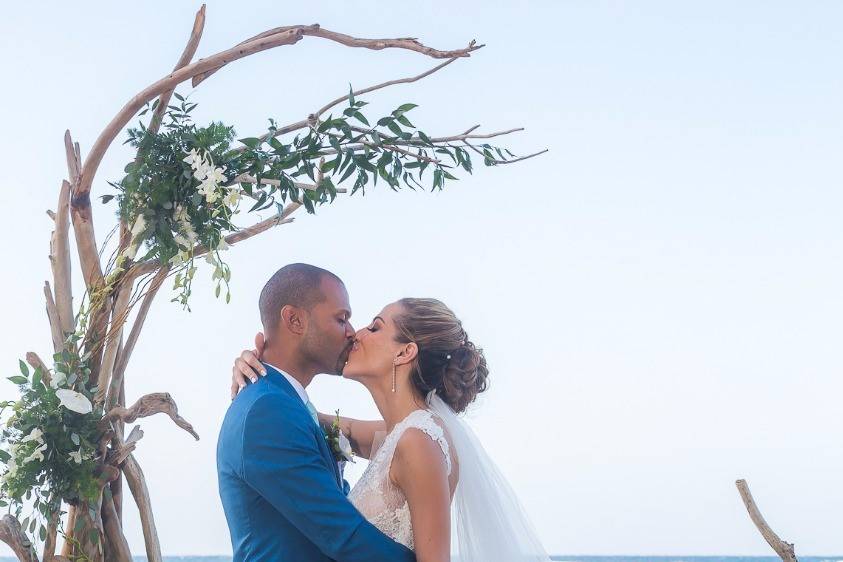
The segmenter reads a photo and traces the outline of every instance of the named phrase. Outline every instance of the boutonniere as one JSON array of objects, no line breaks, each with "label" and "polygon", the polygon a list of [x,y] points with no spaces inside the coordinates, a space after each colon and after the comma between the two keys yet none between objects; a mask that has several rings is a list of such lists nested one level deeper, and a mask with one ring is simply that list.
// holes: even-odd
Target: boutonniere
[{"label": "boutonniere", "polygon": [[326,439],[334,458],[337,462],[344,461],[349,461],[354,462],[354,454],[350,442],[340,429],[340,422],[339,409],[336,412],[336,418],[330,425],[325,428]]}]

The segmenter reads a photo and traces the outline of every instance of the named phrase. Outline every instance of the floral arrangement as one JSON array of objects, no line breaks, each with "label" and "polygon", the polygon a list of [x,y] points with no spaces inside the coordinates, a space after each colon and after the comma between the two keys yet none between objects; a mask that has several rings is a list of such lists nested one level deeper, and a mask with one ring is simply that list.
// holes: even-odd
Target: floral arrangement
[{"label": "floral arrangement", "polygon": [[7,466],[0,479],[0,506],[7,507],[10,500],[16,516],[21,517],[24,504],[31,505],[32,511],[23,521],[22,528],[44,540],[46,533],[45,521],[50,513],[57,512],[62,501],[74,505],[98,497],[101,486],[95,475],[98,442],[102,433],[99,423],[102,417],[102,406],[95,407],[88,381],[90,370],[84,358],[66,349],[54,356],[55,368],[51,373],[40,365],[31,371],[27,364],[20,360],[20,374],[8,378],[20,386],[20,400],[0,402],[0,412],[5,420],[0,436],[5,446],[0,452],[0,459]]}]

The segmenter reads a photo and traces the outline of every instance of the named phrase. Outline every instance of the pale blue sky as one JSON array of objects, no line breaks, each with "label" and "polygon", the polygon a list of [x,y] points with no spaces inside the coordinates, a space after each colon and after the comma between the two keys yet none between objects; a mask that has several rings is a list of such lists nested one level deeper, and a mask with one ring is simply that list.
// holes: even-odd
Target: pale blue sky
[{"label": "pale blue sky", "polygon": [[[164,418],[145,420],[138,455],[149,480],[163,549],[170,554],[227,553],[231,548],[216,489],[214,452],[218,427],[226,408],[230,361],[258,330],[257,295],[268,276],[285,262],[306,261],[332,269],[348,283],[356,324],[363,325],[388,302],[407,295],[440,297],[461,315],[473,339],[485,347],[491,368],[491,388],[470,419],[532,514],[547,549],[556,553],[692,554],[770,554],[750,523],[735,491],[734,479],[747,478],[769,522],[803,554],[840,554],[843,458],[840,445],[843,317],[843,191],[843,67],[843,4],[835,2],[425,2],[308,2],[211,2],[199,56],[207,56],[273,26],[317,22],[327,28],[360,36],[416,36],[436,48],[460,48],[474,37],[489,46],[420,83],[383,91],[367,98],[375,112],[409,101],[420,104],[413,121],[433,133],[452,133],[481,122],[486,130],[527,127],[506,144],[519,153],[550,147],[543,158],[474,174],[436,194],[374,190],[364,198],[345,199],[231,251],[233,302],[227,306],[200,287],[190,315],[162,297],[154,308],[128,374],[128,398],[167,389],[203,438],[198,444]],[[49,218],[65,168],[61,134],[69,127],[86,153],[98,133],[129,97],[170,70],[183,47],[198,3],[153,1],[134,4],[99,2],[6,5],[0,26],[3,66],[0,208],[5,210],[4,322],[0,326],[0,362],[11,374],[24,351],[49,352],[41,286],[48,275]],[[301,43],[255,56],[227,67],[196,90],[197,120],[222,119],[246,137],[264,128],[267,116],[290,123],[346,91],[349,81],[359,87],[420,72],[436,63],[414,53],[353,50],[307,37]],[[324,378],[310,388],[316,405],[362,417],[376,414],[367,394],[351,382]],[[93,193],[104,194],[131,155],[118,142],[101,167]],[[113,223],[113,208],[95,205],[100,241]],[[127,522],[132,549],[143,552],[139,524],[130,505]],[[2,381],[0,397],[15,396],[13,384]]]}]

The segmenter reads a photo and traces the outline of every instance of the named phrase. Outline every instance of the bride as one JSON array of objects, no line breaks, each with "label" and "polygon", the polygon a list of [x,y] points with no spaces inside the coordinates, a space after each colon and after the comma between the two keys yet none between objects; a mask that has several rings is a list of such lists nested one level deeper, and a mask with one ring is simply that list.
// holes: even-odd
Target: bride
[{"label": "bride", "polygon": [[[367,327],[358,331],[341,375],[366,386],[383,418],[372,422],[340,417],[340,429],[348,438],[355,453],[371,461],[348,497],[358,510],[383,533],[414,551],[419,562],[451,560],[452,533],[459,562],[550,561],[514,493],[468,426],[459,416],[487,386],[488,371],[483,352],[470,341],[459,320],[449,308],[436,299],[406,298],[386,306]],[[259,350],[242,352],[233,369],[232,394],[264,372]],[[319,414],[321,423],[328,424],[336,418]]]}]

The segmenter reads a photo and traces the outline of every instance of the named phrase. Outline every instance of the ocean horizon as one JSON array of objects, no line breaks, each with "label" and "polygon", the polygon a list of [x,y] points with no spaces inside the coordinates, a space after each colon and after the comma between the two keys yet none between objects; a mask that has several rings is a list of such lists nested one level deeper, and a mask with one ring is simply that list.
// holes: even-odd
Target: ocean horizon
[{"label": "ocean horizon", "polygon": [[[610,556],[561,555],[550,556],[554,560],[560,562],[781,562],[780,558],[776,556],[649,556],[645,555],[629,556],[618,555]],[[164,562],[231,562],[231,556],[164,556]],[[843,562],[843,556],[799,556],[800,562]],[[0,562],[17,562],[17,558],[7,557],[0,557]],[[134,556],[135,562],[147,562],[146,556]]]}]

